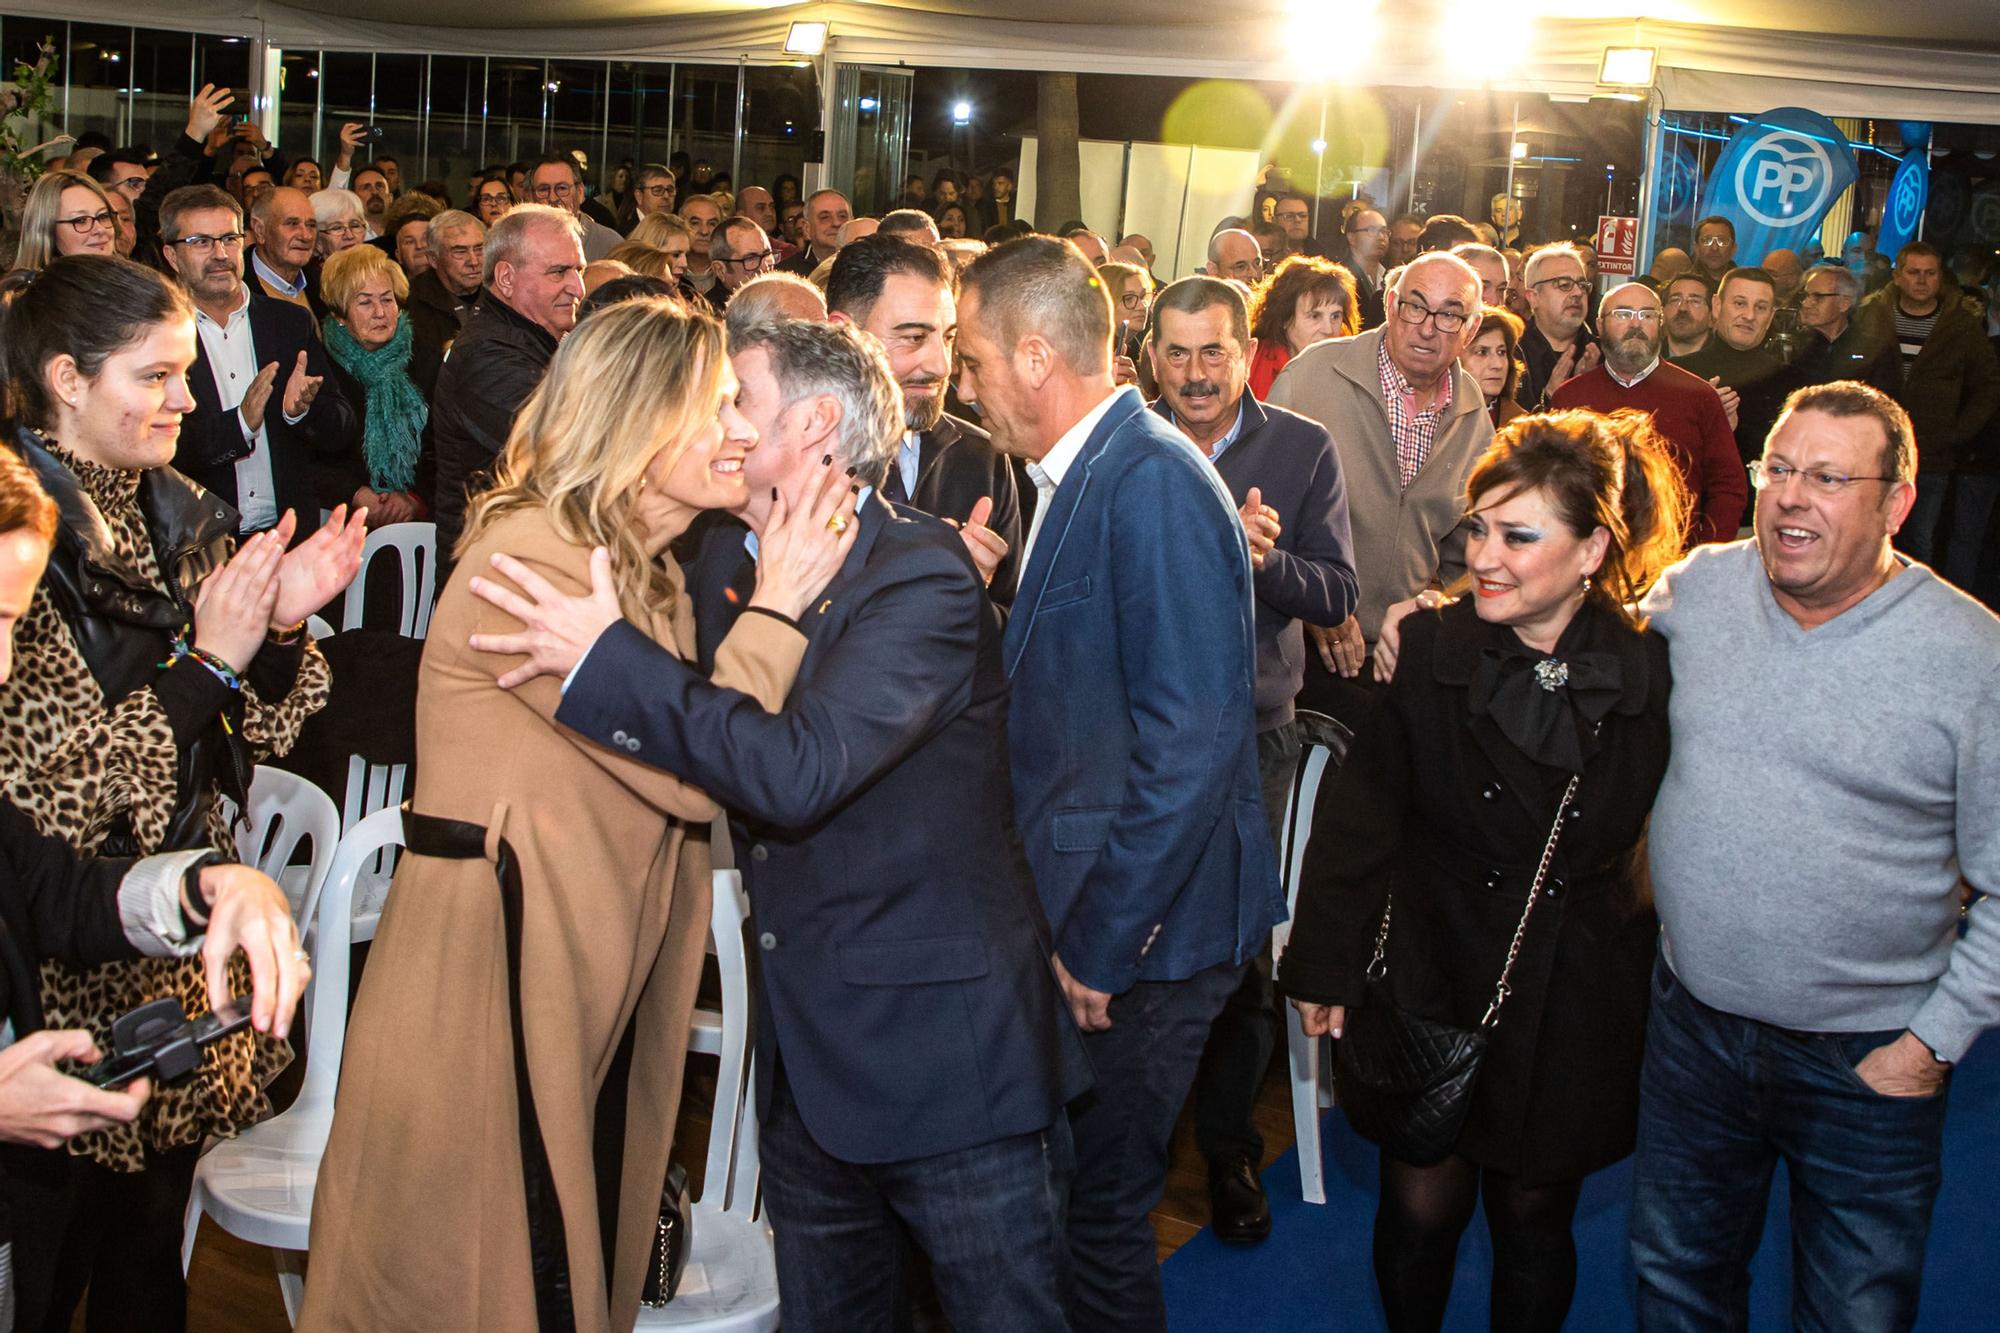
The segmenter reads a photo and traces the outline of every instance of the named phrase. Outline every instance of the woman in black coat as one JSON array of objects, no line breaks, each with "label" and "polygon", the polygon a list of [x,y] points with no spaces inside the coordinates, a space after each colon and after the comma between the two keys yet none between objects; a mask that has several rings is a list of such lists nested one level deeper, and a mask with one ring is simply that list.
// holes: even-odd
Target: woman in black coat
[{"label": "woman in black coat", "polygon": [[1280,982],[1310,1032],[1341,1032],[1347,1007],[1359,1003],[1387,903],[1394,901],[1385,953],[1386,983],[1397,1005],[1412,1014],[1474,1030],[1491,1003],[1567,783],[1579,782],[1522,944],[1455,1152],[1435,1166],[1419,1167],[1382,1154],[1374,1268],[1392,1330],[1436,1329],[1442,1322],[1460,1235],[1482,1193],[1495,1251],[1491,1327],[1559,1330],[1573,1295],[1575,1256],[1571,1224],[1583,1177],[1631,1152],[1656,922],[1643,877],[1643,829],[1668,757],[1666,643],[1635,625],[1626,610],[1680,548],[1684,500],[1670,458],[1642,416],[1573,412],[1524,418],[1503,429],[1468,481],[1468,598],[1402,622],[1400,660],[1380,711],[1362,727],[1336,780],[1322,787]]}]

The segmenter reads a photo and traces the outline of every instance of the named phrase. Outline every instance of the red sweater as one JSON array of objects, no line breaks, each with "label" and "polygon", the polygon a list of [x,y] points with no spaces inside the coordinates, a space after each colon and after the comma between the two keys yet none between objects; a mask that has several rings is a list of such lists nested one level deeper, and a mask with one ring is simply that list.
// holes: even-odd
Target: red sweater
[{"label": "red sweater", "polygon": [[1656,429],[1669,445],[1692,500],[1689,544],[1734,540],[1745,515],[1749,494],[1748,480],[1716,388],[1698,377],[1662,360],[1644,380],[1629,389],[1619,385],[1603,365],[1568,380],[1553,392],[1548,403],[1555,409],[1587,409],[1608,413],[1626,407],[1650,413]]}]

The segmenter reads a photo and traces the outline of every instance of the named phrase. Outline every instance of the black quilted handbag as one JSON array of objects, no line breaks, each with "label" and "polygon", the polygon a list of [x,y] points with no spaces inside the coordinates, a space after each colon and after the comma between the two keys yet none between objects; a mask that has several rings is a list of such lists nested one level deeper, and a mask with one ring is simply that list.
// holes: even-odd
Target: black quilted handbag
[{"label": "black quilted handbag", "polygon": [[1419,1167],[1435,1165],[1451,1153],[1460,1137],[1492,1030],[1510,990],[1510,978],[1578,781],[1572,776],[1560,804],[1492,999],[1477,1029],[1469,1030],[1409,1013],[1396,1004],[1387,981],[1386,949],[1394,901],[1385,904],[1359,1005],[1349,1007],[1335,1065],[1337,1099],[1354,1129],[1396,1159]]}]

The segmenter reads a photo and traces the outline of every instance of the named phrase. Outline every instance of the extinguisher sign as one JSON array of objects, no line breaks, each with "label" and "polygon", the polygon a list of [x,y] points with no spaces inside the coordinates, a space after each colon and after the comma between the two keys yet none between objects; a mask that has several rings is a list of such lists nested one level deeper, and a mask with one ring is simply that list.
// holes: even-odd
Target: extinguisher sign
[{"label": "extinguisher sign", "polygon": [[1638,238],[1638,219],[1634,217],[1601,216],[1599,220],[1597,253],[1599,273],[1603,275],[1633,276],[1636,269]]}]

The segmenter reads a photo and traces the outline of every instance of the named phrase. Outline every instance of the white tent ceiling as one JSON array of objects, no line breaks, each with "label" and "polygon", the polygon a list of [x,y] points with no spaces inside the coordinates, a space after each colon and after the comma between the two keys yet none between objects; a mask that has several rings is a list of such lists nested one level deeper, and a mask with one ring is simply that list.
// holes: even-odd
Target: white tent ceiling
[{"label": "white tent ceiling", "polygon": [[[1174,0],[845,0],[777,6],[746,0],[473,0],[325,0],[312,6],[267,0],[177,0],[169,16],[155,0],[77,0],[58,11],[50,0],[23,0],[18,9],[51,17],[192,27],[260,36],[279,46],[614,58],[781,60],[785,26],[799,17],[831,21],[833,57],[848,62],[1209,77],[1328,78],[1350,85],[1517,88],[1562,94],[1589,94],[1604,45],[1636,44],[1660,47],[1660,85],[1669,106],[1754,111],[1791,102],[1829,113],[2000,123],[2000,4],[1993,0],[1927,0],[1922,5],[1840,0],[1646,0],[1649,17],[1606,16],[1607,0],[1530,0],[1526,5],[1482,7],[1500,23],[1518,23],[1523,9],[1541,14],[1528,63],[1507,75],[1448,65],[1432,42],[1450,0],[1383,0],[1388,24],[1380,46],[1367,56],[1342,46],[1354,0],[1239,0],[1233,7]],[[1297,30],[1287,17],[1301,2],[1329,46],[1319,67],[1299,67]]]}]

